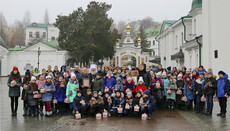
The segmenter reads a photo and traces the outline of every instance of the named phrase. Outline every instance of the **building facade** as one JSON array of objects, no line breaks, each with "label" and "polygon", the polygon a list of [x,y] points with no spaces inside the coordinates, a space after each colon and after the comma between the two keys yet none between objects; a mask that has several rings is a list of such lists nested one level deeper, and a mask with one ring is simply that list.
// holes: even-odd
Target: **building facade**
[{"label": "building facade", "polygon": [[230,47],[228,43],[229,43],[230,37],[228,37],[230,34],[230,30],[226,27],[227,23],[230,19],[230,17],[225,16],[226,11],[230,10],[228,7],[230,6],[230,1],[226,1],[222,0],[220,1],[210,0],[212,1],[193,0],[192,4],[191,9],[188,15],[182,17],[178,20],[167,20],[162,23],[162,27],[160,33],[156,38],[159,42],[160,54],[161,59],[161,63],[163,67],[172,66],[181,67],[185,66],[193,69],[199,66],[199,65],[203,65],[206,69],[211,68],[213,69],[214,73],[217,73],[220,69],[230,73],[230,69],[226,66],[226,62],[230,62],[230,54],[227,47]]},{"label": "building facade", "polygon": [[27,46],[39,41],[46,42],[48,42],[52,40],[57,40],[57,39],[59,35],[59,29],[53,25],[51,24],[47,24],[35,23],[35,22],[31,24],[26,27],[26,36],[25,45]]}]

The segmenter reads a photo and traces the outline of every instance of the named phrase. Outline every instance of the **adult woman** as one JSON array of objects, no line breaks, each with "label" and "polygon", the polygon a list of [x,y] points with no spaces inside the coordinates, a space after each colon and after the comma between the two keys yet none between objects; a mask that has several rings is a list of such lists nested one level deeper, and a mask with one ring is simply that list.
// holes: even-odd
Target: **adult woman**
[{"label": "adult woman", "polygon": [[16,116],[17,115],[18,103],[18,97],[20,97],[20,87],[22,83],[22,80],[19,72],[17,67],[15,66],[14,65],[13,70],[10,74],[10,75],[8,79],[8,83],[7,83],[9,87],[9,96],[11,99],[11,108],[12,116]]}]

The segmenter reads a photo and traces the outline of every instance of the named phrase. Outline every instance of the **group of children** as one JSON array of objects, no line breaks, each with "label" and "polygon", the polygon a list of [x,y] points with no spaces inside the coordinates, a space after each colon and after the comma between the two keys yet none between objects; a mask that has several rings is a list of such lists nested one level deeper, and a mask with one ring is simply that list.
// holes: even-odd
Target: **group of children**
[{"label": "group of children", "polygon": [[[56,66],[53,72],[50,65],[47,70],[43,69],[41,74],[37,68],[32,71],[28,70],[25,73],[25,77],[21,83],[20,77],[16,77],[19,72],[15,66],[8,80],[8,85],[10,88],[9,92],[15,92],[21,86],[23,87],[22,92],[22,96],[24,113],[23,116],[31,115],[33,117],[40,115],[44,116],[43,109],[45,105],[45,116],[51,116],[54,112],[61,115],[68,113],[77,114],[81,114],[81,119],[87,115],[103,114],[105,111],[110,117],[112,113],[120,116],[125,115],[133,115],[138,116],[144,113],[147,114],[148,119],[152,119],[152,111],[162,109],[166,107],[170,110],[177,108],[183,110],[193,110],[194,106],[196,113],[203,113],[211,116],[213,107],[213,101],[219,100],[221,110],[218,116],[225,117],[226,111],[226,102],[230,92],[229,82],[227,74],[222,71],[219,72],[219,80],[217,81],[211,70],[205,71],[202,66],[198,69],[191,71],[189,69],[183,68],[180,72],[175,68],[168,67],[167,69],[162,69],[161,65],[147,68],[144,64],[137,68],[133,67],[130,71],[125,65],[120,68],[110,68],[109,66],[105,66],[103,72],[100,66],[92,65],[91,64],[90,69],[85,68],[81,69],[77,66],[72,70],[66,66],[62,66],[60,72]],[[14,106],[14,100],[20,96],[20,90],[18,95],[9,95],[11,99],[12,116],[16,115]],[[204,111],[204,104],[207,103],[206,111]]]}]

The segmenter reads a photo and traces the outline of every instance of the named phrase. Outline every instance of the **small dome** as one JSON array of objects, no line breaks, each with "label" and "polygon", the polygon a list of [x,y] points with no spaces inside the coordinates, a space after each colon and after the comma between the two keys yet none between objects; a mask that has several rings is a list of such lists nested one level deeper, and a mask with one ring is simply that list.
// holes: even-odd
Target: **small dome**
[{"label": "small dome", "polygon": [[195,9],[195,8],[202,7],[202,0],[193,0],[192,4],[191,11]]},{"label": "small dome", "polygon": [[137,39],[138,43],[141,43],[141,38],[140,37]]},{"label": "small dome", "polygon": [[128,25],[126,28],[127,32],[130,32],[131,30],[131,28],[129,24]]}]

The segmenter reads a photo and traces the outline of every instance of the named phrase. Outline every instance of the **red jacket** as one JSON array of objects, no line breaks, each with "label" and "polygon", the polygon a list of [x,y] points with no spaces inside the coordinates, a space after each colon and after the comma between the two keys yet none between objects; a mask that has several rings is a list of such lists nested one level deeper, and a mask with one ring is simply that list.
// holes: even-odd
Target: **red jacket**
[{"label": "red jacket", "polygon": [[148,89],[147,88],[144,84],[140,84],[136,86],[135,92],[136,94],[138,90],[139,91],[141,88],[143,92]]}]

